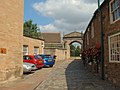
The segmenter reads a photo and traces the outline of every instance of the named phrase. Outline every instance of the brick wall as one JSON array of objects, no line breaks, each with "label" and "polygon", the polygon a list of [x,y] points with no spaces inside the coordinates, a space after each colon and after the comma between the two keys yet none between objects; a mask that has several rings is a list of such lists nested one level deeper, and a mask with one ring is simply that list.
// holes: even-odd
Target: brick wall
[{"label": "brick wall", "polygon": [[0,81],[11,80],[16,79],[14,78],[21,77],[22,75],[22,44],[23,28],[23,9],[24,1],[22,0],[3,0],[1,1],[0,2],[0,50],[4,49],[5,51],[5,53],[1,52],[0,55]]},{"label": "brick wall", "polygon": [[[109,62],[109,51],[108,38],[109,36],[114,34],[118,32],[120,32],[120,20],[116,21],[116,22],[111,24],[110,21],[109,3],[107,0],[105,0],[103,4],[101,5],[102,15],[102,23],[103,27],[104,39],[104,65],[105,75],[105,79],[107,79],[116,84],[116,85],[120,85],[120,63],[118,63],[112,62],[114,63]],[[100,23],[99,14],[97,10],[96,11],[94,14],[94,15],[91,20],[85,32],[84,37],[84,50],[86,50],[91,47],[94,47],[96,42],[100,43]],[[91,37],[91,26],[92,22],[94,24],[94,28],[95,32],[94,33],[95,35],[94,36],[96,37],[92,38]],[[87,44],[87,40],[86,42],[87,38],[86,40],[87,36],[87,32],[89,35],[89,42],[90,42],[88,46]],[[93,69],[93,65],[92,64],[91,69]],[[100,74],[100,69],[99,71],[99,76]],[[89,30],[88,32],[88,28],[90,28]],[[91,70],[93,71],[95,70]]]},{"label": "brick wall", "polygon": [[[105,20],[104,20],[106,24],[104,26],[104,30],[105,36],[104,37],[105,45],[104,43],[105,51],[105,56],[104,54],[105,58],[105,66],[106,70],[105,74],[107,75],[107,79],[114,83],[115,84],[120,86],[120,63],[112,62],[114,63],[109,62],[109,50],[108,45],[109,47],[108,42],[108,36],[115,34],[119,32],[120,32],[120,20],[119,20],[114,23],[110,23],[110,13],[108,10],[108,14],[105,16]],[[109,0],[111,1],[113,0]]]}]

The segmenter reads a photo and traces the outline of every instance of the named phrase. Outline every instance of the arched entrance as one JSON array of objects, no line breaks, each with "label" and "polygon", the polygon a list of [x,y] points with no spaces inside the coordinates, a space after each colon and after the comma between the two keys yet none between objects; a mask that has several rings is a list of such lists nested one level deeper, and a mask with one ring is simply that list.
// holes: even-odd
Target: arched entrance
[{"label": "arched entrance", "polygon": [[83,43],[83,33],[82,32],[78,32],[74,31],[76,32],[72,32],[63,36],[63,38],[64,48],[67,49],[67,54],[70,58],[71,54],[70,56],[71,50],[71,48],[70,48],[72,44],[76,42],[76,43],[80,44],[80,47],[82,51]]},{"label": "arched entrance", "polygon": [[74,41],[69,44],[70,48],[70,57],[80,57],[81,50],[82,48],[81,47],[81,43],[77,41]]}]

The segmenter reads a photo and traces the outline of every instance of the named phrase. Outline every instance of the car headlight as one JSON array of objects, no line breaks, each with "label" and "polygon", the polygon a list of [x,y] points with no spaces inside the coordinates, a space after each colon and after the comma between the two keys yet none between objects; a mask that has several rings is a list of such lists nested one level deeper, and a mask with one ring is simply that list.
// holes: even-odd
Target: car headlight
[{"label": "car headlight", "polygon": [[30,69],[31,67],[27,65],[23,65],[26,69]]}]

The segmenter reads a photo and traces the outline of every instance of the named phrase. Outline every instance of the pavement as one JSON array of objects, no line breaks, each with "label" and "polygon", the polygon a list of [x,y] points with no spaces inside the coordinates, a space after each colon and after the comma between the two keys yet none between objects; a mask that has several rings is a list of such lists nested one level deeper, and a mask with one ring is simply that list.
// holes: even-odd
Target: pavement
[{"label": "pavement", "polygon": [[22,80],[21,78],[13,81],[10,81],[3,83],[0,84],[0,90],[35,90],[37,86],[38,87],[47,77],[48,79],[49,74],[53,72],[51,71],[54,71],[55,68],[62,63],[64,62],[62,61],[58,61],[54,64],[56,65],[51,68],[44,68],[34,71],[32,72],[34,73],[23,75],[23,76]]},{"label": "pavement", "polygon": [[34,71],[36,72],[28,75],[24,75],[24,78],[22,79],[17,80],[5,83],[5,84],[0,85],[0,90],[120,90],[120,87],[117,87],[113,85],[109,82],[104,80],[101,80],[100,77],[97,76],[87,70],[83,65],[81,61],[82,60],[63,60],[65,61],[60,61],[56,62],[55,66],[52,68],[44,68],[40,70]]}]

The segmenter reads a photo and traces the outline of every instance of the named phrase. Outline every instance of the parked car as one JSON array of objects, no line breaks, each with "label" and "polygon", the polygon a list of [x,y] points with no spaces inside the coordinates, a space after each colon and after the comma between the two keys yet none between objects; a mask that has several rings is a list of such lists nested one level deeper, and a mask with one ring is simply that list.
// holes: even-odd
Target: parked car
[{"label": "parked car", "polygon": [[53,66],[55,63],[54,57],[51,55],[43,54],[38,55],[44,60],[44,66],[47,67],[45,66],[53,67]]},{"label": "parked car", "polygon": [[36,70],[37,69],[35,64],[24,62],[23,63],[23,73],[30,73],[32,70]]},{"label": "parked car", "polygon": [[30,69],[33,71],[37,69],[36,65],[31,63],[23,62],[23,65],[25,65],[32,68]]},{"label": "parked car", "polygon": [[31,63],[36,65],[37,69],[42,68],[44,65],[44,60],[38,55],[24,55],[23,58],[23,62],[26,62]]}]

